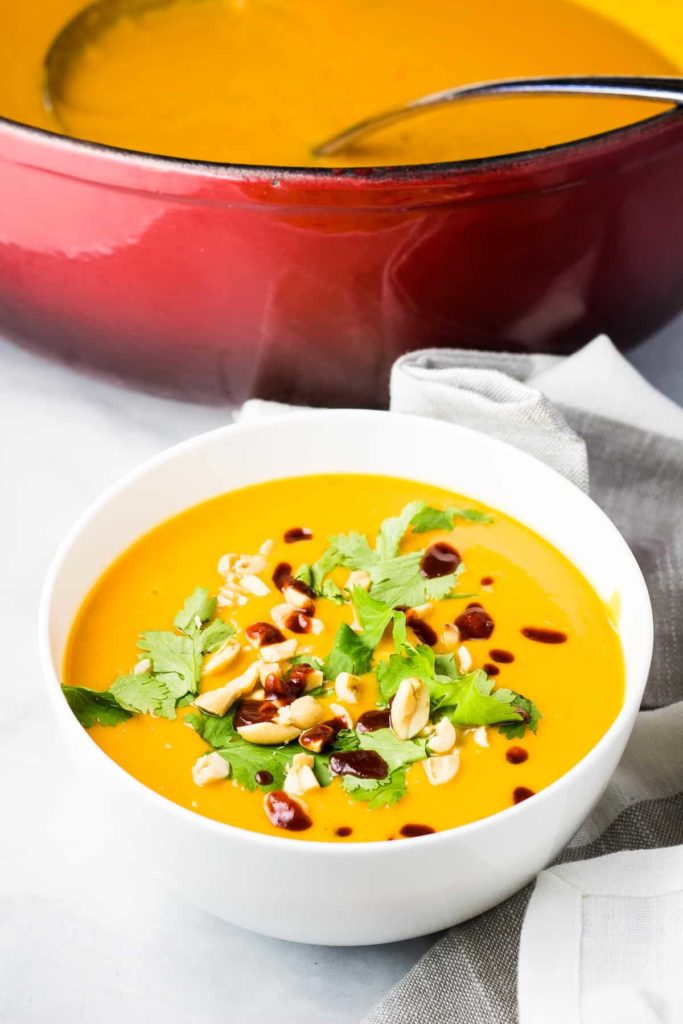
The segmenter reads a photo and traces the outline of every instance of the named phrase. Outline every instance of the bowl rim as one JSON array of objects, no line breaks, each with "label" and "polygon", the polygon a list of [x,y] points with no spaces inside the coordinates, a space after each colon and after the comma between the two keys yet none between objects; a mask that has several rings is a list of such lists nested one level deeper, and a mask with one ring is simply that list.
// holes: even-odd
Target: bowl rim
[{"label": "bowl rim", "polygon": [[368,166],[332,167],[232,163],[158,154],[79,138],[0,115],[0,130],[23,139],[38,141],[68,153],[83,153],[102,158],[107,162],[167,172],[173,171],[231,181],[259,181],[295,183],[307,180],[330,184],[408,184],[436,178],[456,179],[461,177],[495,175],[528,167],[532,170],[545,164],[562,164],[566,156],[578,157],[593,149],[603,149],[647,135],[678,120],[683,120],[683,106],[673,108],[603,132],[544,147],[484,157],[427,163]]},{"label": "bowl rim", "polygon": [[641,570],[631,550],[617,527],[594,501],[560,473],[519,448],[470,428],[417,415],[379,410],[335,409],[302,411],[274,415],[259,421],[236,422],[201,433],[165,449],[135,466],[112,484],[79,515],[56,550],[45,577],[38,608],[38,643],[43,678],[54,712],[82,748],[98,759],[103,771],[112,773],[113,781],[137,794],[186,825],[272,850],[293,848],[308,851],[301,856],[358,857],[372,855],[380,850],[391,851],[387,856],[403,856],[414,844],[392,843],[390,848],[386,840],[343,843],[320,840],[293,840],[289,837],[256,832],[210,818],[189,809],[158,793],[130,774],[93,741],[72,712],[62,694],[60,674],[53,664],[50,646],[50,626],[61,570],[79,536],[110,502],[153,470],[220,437],[248,434],[255,429],[267,427],[277,430],[281,424],[295,422],[310,424],[311,419],[400,419],[418,429],[425,424],[434,424],[474,438],[502,454],[507,461],[533,463],[563,487],[578,492],[596,517],[612,531],[632,572],[642,605],[644,635],[640,663],[632,668],[634,678],[643,680],[639,693],[637,685],[626,691],[623,703],[615,719],[593,747],[567,771],[534,795],[533,801],[523,801],[472,822],[413,838],[422,843],[434,846],[464,839],[483,829],[494,827],[496,822],[526,815],[552,798],[581,773],[589,771],[615,737],[629,726],[639,709],[642,692],[646,684],[652,657],[654,626],[650,596]]}]

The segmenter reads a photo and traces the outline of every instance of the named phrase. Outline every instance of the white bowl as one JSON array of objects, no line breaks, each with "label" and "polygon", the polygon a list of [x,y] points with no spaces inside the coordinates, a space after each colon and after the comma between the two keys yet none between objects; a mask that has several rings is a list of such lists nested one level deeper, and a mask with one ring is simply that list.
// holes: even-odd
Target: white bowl
[{"label": "white bowl", "polygon": [[[255,424],[229,426],[188,441],[152,459],[109,490],[76,524],[55,558],[45,584],[40,613],[40,643],[49,696],[72,755],[133,844],[139,858],[202,907],[234,923],[273,936],[310,943],[361,944],[398,940],[438,930],[485,911],[523,886],[562,849],[604,790],[628,740],[646,683],[652,649],[652,613],[646,586],[633,555],[612,523],[590,499],[554,471],[516,449],[475,432],[424,418],[366,411],[300,412]],[[258,834],[204,818],[170,802],[128,775],[91,740],[70,710],[59,689],[60,666],[69,630],[79,605],[94,581],[119,553],[151,527],[191,505],[245,485],[302,472],[360,472],[407,477],[464,493],[503,511],[531,527],[568,556],[606,601],[617,591],[622,599],[620,629],[626,664],[626,694],[622,710],[603,738],[574,768],[530,800],[472,824],[407,841],[346,844],[303,842]]]}]

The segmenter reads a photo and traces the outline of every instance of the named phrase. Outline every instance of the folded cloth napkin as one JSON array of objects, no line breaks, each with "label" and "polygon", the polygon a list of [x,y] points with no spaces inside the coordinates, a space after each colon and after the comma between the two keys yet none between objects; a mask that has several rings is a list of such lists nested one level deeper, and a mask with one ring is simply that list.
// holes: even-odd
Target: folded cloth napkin
[{"label": "folded cloth napkin", "polygon": [[[643,708],[637,724],[621,764],[602,800],[554,867],[502,905],[449,931],[367,1017],[365,1024],[545,1024],[672,1024],[683,1020],[682,942],[683,840],[683,600],[683,411],[648,385],[605,338],[601,337],[570,358],[447,350],[418,351],[402,357],[392,369],[391,410],[439,418],[481,430],[528,450],[582,487],[589,490],[629,541],[647,578],[655,613],[655,656]],[[243,408],[244,420],[287,408],[253,400]]]}]

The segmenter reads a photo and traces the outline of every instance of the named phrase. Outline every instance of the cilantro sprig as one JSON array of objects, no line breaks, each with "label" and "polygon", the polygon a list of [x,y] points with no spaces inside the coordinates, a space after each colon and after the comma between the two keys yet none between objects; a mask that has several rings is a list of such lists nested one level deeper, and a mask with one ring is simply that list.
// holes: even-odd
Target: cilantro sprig
[{"label": "cilantro sprig", "polygon": [[120,705],[115,696],[107,691],[99,691],[84,687],[76,686],[62,686],[62,691],[72,711],[85,728],[90,728],[95,725],[116,726],[127,720],[131,717],[131,713]]},{"label": "cilantro sprig", "polygon": [[394,557],[380,562],[370,571],[373,596],[391,607],[416,607],[426,602],[439,600],[449,594],[454,588],[458,575],[465,569],[461,562],[455,572],[440,577],[428,578],[422,575],[420,565],[423,555],[422,550]]},{"label": "cilantro sprig", "polygon": [[478,522],[490,522],[492,517],[476,509],[461,509],[449,506],[442,510],[432,508],[422,501],[414,501],[407,504],[397,516],[387,518],[381,524],[373,547],[366,536],[356,531],[329,537],[330,545],[316,563],[301,565],[295,575],[313,589],[317,595],[341,603],[349,597],[328,575],[340,567],[351,570],[364,570],[370,574],[373,596],[391,607],[414,606],[448,596],[455,586],[457,576],[465,567],[459,566],[457,572],[429,580],[420,573],[421,551],[400,554],[400,545],[408,530],[419,533],[437,529],[451,529],[456,519]]},{"label": "cilantro sprig", "polygon": [[429,689],[431,714],[447,715],[456,726],[471,727],[501,725],[501,731],[509,738],[523,736],[526,728],[536,731],[541,715],[533,702],[509,689],[495,687],[494,682],[482,668],[462,675],[458,670],[452,654],[438,655],[427,645],[413,646],[404,642],[397,652],[375,667],[380,689],[380,697],[386,704],[393,697],[403,679],[413,677],[421,679]]},{"label": "cilantro sprig", "polygon": [[98,691],[83,687],[62,686],[66,699],[82,725],[88,729],[96,724],[116,726],[134,714],[150,714],[171,719],[176,718],[176,709],[189,701],[197,693],[203,657],[219,648],[235,631],[233,626],[216,618],[216,598],[210,596],[206,588],[198,587],[186,598],[183,607],[174,617],[175,630],[154,630],[141,633],[138,639],[140,657],[149,660],[150,670],[139,673],[128,673],[117,677],[107,691]]},{"label": "cilantro sprig", "polygon": [[513,705],[522,710],[521,721],[503,724],[498,731],[508,739],[523,738],[526,728],[535,734],[542,716],[536,704],[531,700],[517,693],[513,692]]},{"label": "cilantro sprig", "polygon": [[459,508],[452,506],[448,506],[442,510],[429,507],[424,507],[412,518],[411,525],[414,533],[420,533],[438,530],[452,530],[457,519],[461,519],[466,521],[487,524],[493,522],[493,516],[480,510]]},{"label": "cilantro sprig", "polygon": [[[222,718],[217,718],[201,711],[188,715],[185,720],[201,737],[211,747],[224,758],[231,768],[230,777],[249,791],[259,790],[266,791],[282,789],[287,771],[295,753],[305,750],[297,742],[279,746],[262,746],[253,744],[241,737],[234,725],[235,707]],[[314,754],[314,772],[321,788],[330,785],[334,779],[329,767],[329,759],[332,753],[357,749],[360,743],[355,731],[343,729],[338,733],[331,748],[323,753]],[[268,782],[257,782],[256,775],[258,771],[268,771],[273,778]]]}]

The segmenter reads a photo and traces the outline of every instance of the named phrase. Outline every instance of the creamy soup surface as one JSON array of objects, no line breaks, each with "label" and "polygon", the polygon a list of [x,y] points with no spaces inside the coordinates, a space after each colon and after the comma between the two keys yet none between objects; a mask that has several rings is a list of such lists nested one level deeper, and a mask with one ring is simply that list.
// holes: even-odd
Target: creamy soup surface
[{"label": "creamy soup surface", "polygon": [[322,4],[313,0],[186,0],[116,22],[87,46],[78,50],[63,74],[63,95],[57,123],[43,102],[43,59],[55,35],[85,4],[80,0],[31,0],[23,4],[0,0],[0,115],[88,139],[146,152],[214,161],[294,166],[417,163],[480,157],[544,147],[620,127],[667,108],[631,100],[564,98],[490,100],[438,112],[387,130],[353,150],[324,162],[311,156],[312,147],[355,121],[422,95],[464,83],[516,76],[603,74],[676,74],[677,46],[672,29],[676,17],[669,0],[654,6],[637,0],[624,9],[616,0],[428,0],[340,0]]},{"label": "creamy soup surface", "polygon": [[608,609],[569,561],[538,535],[500,512],[426,484],[385,477],[330,475],[280,480],[224,494],[166,521],[133,544],[101,577],[85,600],[71,631],[63,666],[64,693],[94,742],[136,779],[177,804],[218,821],[280,837],[346,842],[398,839],[446,829],[483,818],[533,796],[577,763],[605,733],[623,704],[624,670],[620,642]]}]

